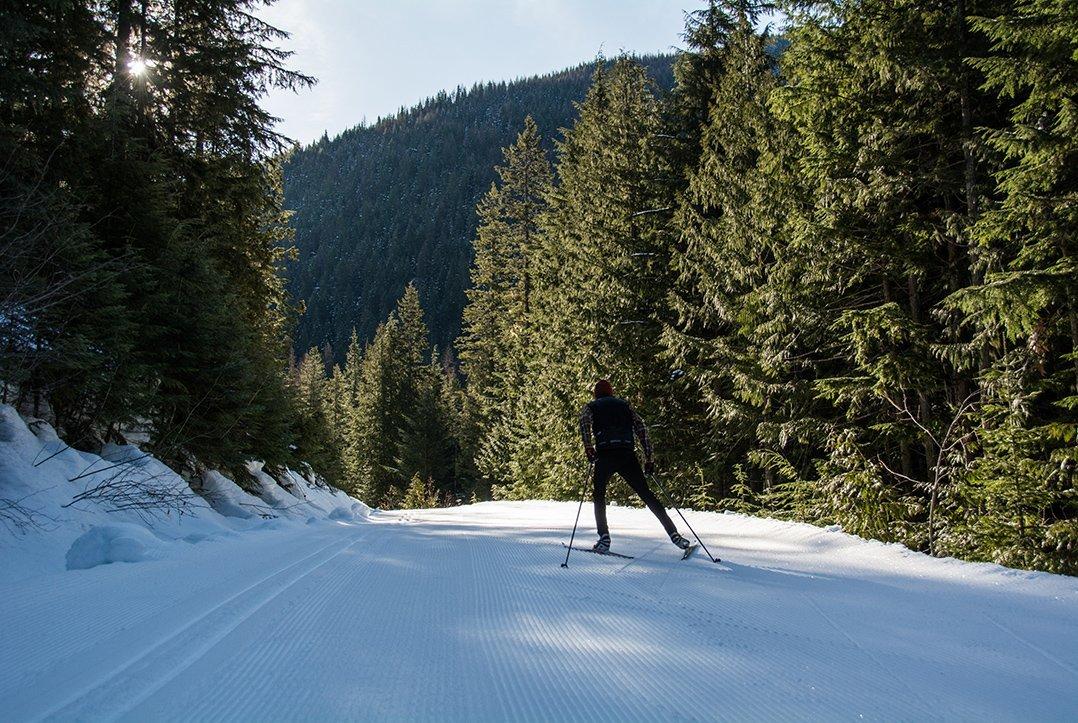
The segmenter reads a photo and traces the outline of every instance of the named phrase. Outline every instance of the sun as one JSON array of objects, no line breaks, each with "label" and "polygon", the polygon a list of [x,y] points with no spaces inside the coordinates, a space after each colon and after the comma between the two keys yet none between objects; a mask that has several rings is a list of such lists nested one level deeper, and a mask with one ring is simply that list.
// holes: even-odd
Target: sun
[{"label": "sun", "polygon": [[127,66],[129,71],[132,75],[141,77],[146,74],[148,70],[152,67],[152,61],[136,56],[128,62]]}]

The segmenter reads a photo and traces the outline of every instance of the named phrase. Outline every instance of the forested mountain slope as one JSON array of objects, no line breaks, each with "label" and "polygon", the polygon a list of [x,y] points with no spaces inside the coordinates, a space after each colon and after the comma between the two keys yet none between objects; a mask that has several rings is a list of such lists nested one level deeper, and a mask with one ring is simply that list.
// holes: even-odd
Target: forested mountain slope
[{"label": "forested mountain slope", "polygon": [[[330,342],[335,358],[342,359],[353,326],[362,340],[370,340],[377,325],[387,317],[408,282],[414,278],[426,309],[433,343],[445,347],[459,332],[476,223],[475,205],[494,179],[494,165],[501,161],[501,148],[512,143],[528,113],[535,119],[548,147],[560,128],[572,124],[574,102],[582,100],[591,81],[592,63],[555,73],[508,82],[482,84],[442,94],[370,126],[358,126],[333,139],[325,138],[296,152],[284,168],[285,206],[292,210],[299,258],[288,267],[288,292],[307,306],[294,336],[297,351]],[[672,86],[672,56],[653,56],[638,59],[661,88]]]}]

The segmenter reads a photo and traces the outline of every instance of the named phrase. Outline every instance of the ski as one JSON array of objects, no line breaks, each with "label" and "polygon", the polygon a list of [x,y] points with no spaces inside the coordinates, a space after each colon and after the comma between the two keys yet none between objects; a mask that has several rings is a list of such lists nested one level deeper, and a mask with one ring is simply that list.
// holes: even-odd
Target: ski
[{"label": "ski", "polygon": [[[632,560],[636,557],[614,552],[600,552],[590,548],[573,546],[571,549],[575,551],[585,552],[599,555],[615,557],[623,559]],[[687,548],[680,559],[685,560],[689,559],[699,548],[699,544],[695,544]],[[711,562],[719,563],[722,561],[718,558],[714,558]],[[561,543],[563,548],[570,547],[564,543]]]},{"label": "ski", "polygon": [[[600,552],[590,548],[573,546],[571,549],[575,551],[587,552],[590,553],[605,556],[610,556],[630,560],[635,559],[634,557],[614,552]],[[563,547],[568,548],[568,544],[562,543]]]}]

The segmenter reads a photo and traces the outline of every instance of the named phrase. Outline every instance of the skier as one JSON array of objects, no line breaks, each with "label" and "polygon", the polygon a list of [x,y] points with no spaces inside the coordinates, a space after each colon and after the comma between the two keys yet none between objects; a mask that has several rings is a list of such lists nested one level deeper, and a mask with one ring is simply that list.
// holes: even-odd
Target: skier
[{"label": "skier", "polygon": [[[654,470],[653,451],[644,422],[625,400],[615,397],[611,381],[599,379],[593,389],[594,400],[585,406],[580,417],[580,431],[587,459],[593,464],[593,491],[594,509],[599,540],[593,547],[594,552],[605,553],[610,550],[610,539],[606,516],[606,484],[612,474],[619,473],[662,524],[673,543],[682,550],[688,550],[690,542],[680,535],[663,506],[648,487],[644,473],[652,474]],[[643,450],[645,462],[642,470],[634,449],[634,436]]]}]

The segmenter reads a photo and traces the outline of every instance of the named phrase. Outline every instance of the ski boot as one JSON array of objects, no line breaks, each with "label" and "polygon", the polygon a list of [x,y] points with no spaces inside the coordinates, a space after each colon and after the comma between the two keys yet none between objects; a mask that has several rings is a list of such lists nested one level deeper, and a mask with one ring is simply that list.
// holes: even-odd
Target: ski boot
[{"label": "ski boot", "polygon": [[671,535],[671,540],[677,547],[683,551],[682,560],[685,560],[692,556],[697,549],[698,545],[693,544],[688,540],[676,532]]},{"label": "ski boot", "polygon": [[593,545],[592,550],[597,553],[604,554],[609,552],[610,548],[610,538],[609,534],[603,534],[595,544]]}]

